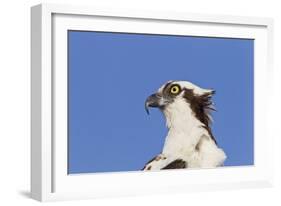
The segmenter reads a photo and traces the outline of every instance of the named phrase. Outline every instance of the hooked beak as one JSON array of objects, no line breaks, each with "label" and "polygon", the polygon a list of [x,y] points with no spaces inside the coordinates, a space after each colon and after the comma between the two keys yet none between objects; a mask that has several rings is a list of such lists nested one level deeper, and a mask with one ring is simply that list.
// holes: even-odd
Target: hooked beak
[{"label": "hooked beak", "polygon": [[162,104],[163,100],[162,102],[162,97],[156,94],[153,94],[147,98],[145,102],[145,109],[148,115],[149,113],[149,107],[158,107],[165,106]]}]

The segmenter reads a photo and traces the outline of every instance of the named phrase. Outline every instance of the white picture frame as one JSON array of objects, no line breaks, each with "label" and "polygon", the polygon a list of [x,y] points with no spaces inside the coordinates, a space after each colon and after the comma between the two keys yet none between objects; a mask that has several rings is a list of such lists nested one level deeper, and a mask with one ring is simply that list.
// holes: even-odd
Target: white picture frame
[{"label": "white picture frame", "polygon": [[[272,159],[273,139],[269,132],[267,109],[270,102],[270,84],[272,76],[272,67],[273,23],[272,19],[267,18],[208,15],[181,13],[126,10],[50,4],[41,4],[31,8],[31,43],[32,55],[31,66],[32,80],[31,91],[32,95],[31,134],[31,195],[35,200],[44,201],[76,199],[142,194],[182,192],[255,187],[267,187],[273,185],[273,163]],[[255,143],[255,166],[250,166],[195,170],[179,170],[155,172],[131,172],[67,175],[67,141],[66,137],[67,101],[67,83],[66,72],[67,62],[66,47],[67,37],[65,32],[69,29],[148,33],[219,37],[246,38],[255,39],[255,70],[254,75],[255,83],[254,87],[255,117],[254,125]],[[267,98],[263,98],[264,94],[268,94]]]}]

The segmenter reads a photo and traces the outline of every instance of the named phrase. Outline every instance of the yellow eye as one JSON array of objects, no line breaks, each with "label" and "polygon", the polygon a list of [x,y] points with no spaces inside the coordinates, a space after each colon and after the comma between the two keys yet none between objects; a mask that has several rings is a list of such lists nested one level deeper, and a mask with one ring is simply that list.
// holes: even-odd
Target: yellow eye
[{"label": "yellow eye", "polygon": [[180,91],[180,87],[177,85],[175,85],[171,87],[170,92],[172,94],[178,94]]}]

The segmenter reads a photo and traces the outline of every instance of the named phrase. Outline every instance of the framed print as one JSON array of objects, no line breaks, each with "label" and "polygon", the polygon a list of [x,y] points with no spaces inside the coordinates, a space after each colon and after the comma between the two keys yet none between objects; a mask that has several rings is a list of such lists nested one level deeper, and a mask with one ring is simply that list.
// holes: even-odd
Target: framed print
[{"label": "framed print", "polygon": [[200,15],[180,13],[116,10],[48,4],[42,4],[31,8],[32,68],[32,108],[31,193],[33,198],[42,201],[116,196],[124,195],[237,188],[272,186],[272,138],[269,133],[267,109],[271,98],[269,91],[272,72],[272,20],[267,18]]}]

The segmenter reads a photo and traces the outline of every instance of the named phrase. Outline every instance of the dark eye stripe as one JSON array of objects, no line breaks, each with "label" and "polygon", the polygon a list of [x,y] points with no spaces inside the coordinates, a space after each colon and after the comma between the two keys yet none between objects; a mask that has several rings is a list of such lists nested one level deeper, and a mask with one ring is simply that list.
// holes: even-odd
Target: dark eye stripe
[{"label": "dark eye stripe", "polygon": [[166,91],[166,89],[174,82],[172,81],[168,83],[164,86],[164,87],[162,91],[164,91],[162,92]]}]

